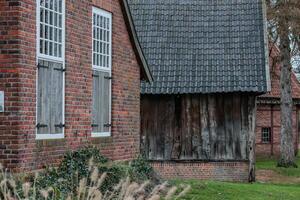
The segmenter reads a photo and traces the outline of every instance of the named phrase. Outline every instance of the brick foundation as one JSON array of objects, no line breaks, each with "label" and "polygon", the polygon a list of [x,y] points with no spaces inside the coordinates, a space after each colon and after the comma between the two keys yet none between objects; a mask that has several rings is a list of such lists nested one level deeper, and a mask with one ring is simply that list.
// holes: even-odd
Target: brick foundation
[{"label": "brick foundation", "polygon": [[195,161],[185,162],[174,162],[156,161],[151,163],[152,166],[159,175],[165,179],[194,179],[205,180],[209,179],[221,181],[231,181],[246,182],[248,179],[248,162],[199,162]]}]

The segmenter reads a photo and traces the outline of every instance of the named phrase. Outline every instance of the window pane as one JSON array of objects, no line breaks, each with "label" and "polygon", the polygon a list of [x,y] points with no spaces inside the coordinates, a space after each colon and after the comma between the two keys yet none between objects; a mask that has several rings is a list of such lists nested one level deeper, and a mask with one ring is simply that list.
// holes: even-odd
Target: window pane
[{"label": "window pane", "polygon": [[45,10],[45,23],[48,23],[48,10]]},{"label": "window pane", "polygon": [[55,43],[54,48],[54,56],[57,56],[58,54],[58,47],[57,43]]},{"label": "window pane", "polygon": [[59,12],[62,13],[62,0],[59,0]]},{"label": "window pane", "polygon": [[49,39],[52,40],[53,40],[53,28],[51,26],[49,29]]},{"label": "window pane", "polygon": [[43,8],[41,8],[40,11],[40,22],[44,22],[44,18],[45,12]]},{"label": "window pane", "polygon": [[51,55],[52,57],[53,53],[53,43],[51,42],[49,42],[49,55]]},{"label": "window pane", "polygon": [[44,32],[43,28],[44,28],[42,24],[40,24],[40,38],[43,38],[44,36]]},{"label": "window pane", "polygon": [[48,54],[48,43],[49,42],[45,41],[45,50],[44,52],[47,56]]},{"label": "window pane", "polygon": [[58,18],[58,14],[56,12],[54,15],[54,26],[58,26],[58,22],[57,24]]},{"label": "window pane", "polygon": [[42,53],[43,55],[44,51],[44,41],[42,40],[40,40],[40,53]]},{"label": "window pane", "polygon": [[54,10],[57,11],[58,11],[58,7],[57,0],[54,0]]},{"label": "window pane", "polygon": [[53,9],[53,0],[49,0],[49,5],[50,3],[49,7],[52,11]]},{"label": "window pane", "polygon": [[59,26],[61,29],[62,25],[62,17],[63,16],[59,15]]},{"label": "window pane", "polygon": [[59,45],[58,54],[59,57],[62,57],[62,45]]},{"label": "window pane", "polygon": [[60,28],[59,32],[58,37],[59,35],[58,39],[59,37],[59,42],[62,42],[62,30]]},{"label": "window pane", "polygon": [[54,28],[54,41],[57,42],[58,40],[58,29],[56,28]]},{"label": "window pane", "polygon": [[49,32],[48,27],[49,26],[45,26],[45,38],[48,39]]}]

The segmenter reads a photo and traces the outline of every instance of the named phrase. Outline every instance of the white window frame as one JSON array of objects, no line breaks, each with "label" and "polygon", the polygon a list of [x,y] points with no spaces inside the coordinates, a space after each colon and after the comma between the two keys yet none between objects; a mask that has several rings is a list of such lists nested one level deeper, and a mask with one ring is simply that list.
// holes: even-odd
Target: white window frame
[{"label": "white window frame", "polygon": [[[62,55],[61,57],[57,57],[43,54],[40,53],[40,0],[37,0],[36,3],[36,65],[38,65],[38,63],[39,59],[52,62],[60,63],[63,65],[63,69],[65,69],[65,13],[66,15],[65,8],[65,0],[62,0]],[[62,133],[56,134],[38,134],[37,131],[37,127],[35,130],[36,140],[60,139],[66,138],[65,137],[65,127],[62,128]],[[65,73],[63,73],[63,83],[62,90],[63,88],[62,96],[63,100],[62,111],[62,123],[65,124]],[[38,72],[37,70],[36,77],[36,93],[37,95],[38,89]],[[36,95],[36,123],[37,121],[37,112],[38,106],[37,104],[38,100],[38,96]]]},{"label": "white window frame", "polygon": [[[263,144],[270,144],[272,140],[272,131],[271,127],[262,127],[261,132],[261,139]],[[270,137],[264,137],[264,136],[266,133],[270,135],[267,135]],[[268,141],[264,141],[264,139],[267,139],[265,138],[269,139]]]},{"label": "white window frame", "polygon": [[[93,7],[92,10],[92,31],[91,29],[92,35],[92,70],[94,70],[104,72],[108,72],[110,77],[112,76],[112,13],[96,7]],[[110,21],[109,26],[110,33],[109,34],[109,43],[110,41],[109,50],[109,63],[108,67],[102,67],[94,65],[93,60],[94,60],[93,41],[94,40],[93,35],[93,30],[94,26],[93,22],[94,18],[94,13],[98,15],[100,15],[104,17],[109,18]],[[112,105],[112,82],[110,82],[109,93],[109,124],[112,124]],[[108,129],[111,131],[107,132],[92,132],[91,135],[92,138],[103,137],[110,137],[111,135],[112,126]]]}]

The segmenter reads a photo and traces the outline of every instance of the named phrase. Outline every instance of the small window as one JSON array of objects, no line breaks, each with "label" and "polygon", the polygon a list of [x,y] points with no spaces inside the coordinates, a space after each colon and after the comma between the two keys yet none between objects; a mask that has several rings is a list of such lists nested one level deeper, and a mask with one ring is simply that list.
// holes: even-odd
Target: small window
[{"label": "small window", "polygon": [[266,128],[262,128],[262,143],[270,143],[271,141],[271,128],[269,127],[264,127]]},{"label": "small window", "polygon": [[112,31],[111,33],[112,27],[111,29],[112,18],[111,14],[103,10],[97,8],[93,8],[93,20],[92,18],[93,25],[92,29],[93,33],[93,56],[92,60],[93,66],[93,84],[92,119],[92,137],[107,137],[111,135],[111,78],[111,50],[112,42],[111,37]]}]

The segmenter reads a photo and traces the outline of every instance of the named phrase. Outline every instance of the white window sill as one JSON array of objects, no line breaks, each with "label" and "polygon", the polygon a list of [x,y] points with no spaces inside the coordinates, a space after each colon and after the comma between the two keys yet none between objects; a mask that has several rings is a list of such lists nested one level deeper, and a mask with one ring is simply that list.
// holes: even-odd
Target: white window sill
[{"label": "white window sill", "polygon": [[63,133],[61,134],[36,134],[36,140],[44,140],[59,139],[63,139],[65,138]]},{"label": "white window sill", "polygon": [[102,137],[110,137],[111,135],[111,133],[109,132],[103,132],[101,133],[91,133],[91,137],[93,138]]}]

